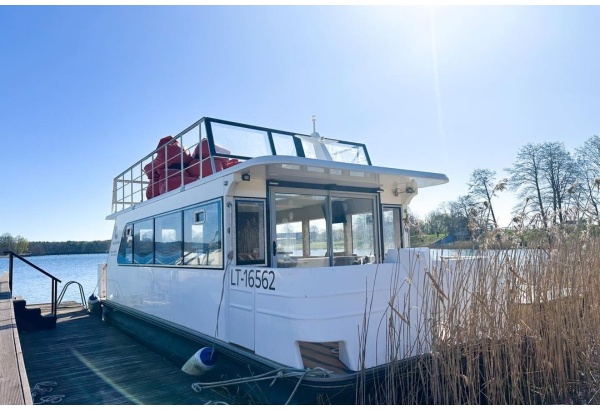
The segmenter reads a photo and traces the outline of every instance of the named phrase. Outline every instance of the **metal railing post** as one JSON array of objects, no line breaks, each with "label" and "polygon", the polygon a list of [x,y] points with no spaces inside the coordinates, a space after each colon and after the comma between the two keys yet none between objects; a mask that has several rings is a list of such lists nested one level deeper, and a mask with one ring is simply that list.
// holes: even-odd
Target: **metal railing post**
[{"label": "metal railing post", "polygon": [[57,314],[57,299],[56,301],[57,293],[57,286],[58,282],[54,279],[52,281],[52,313],[55,317]]},{"label": "metal railing post", "polygon": [[9,251],[9,288],[12,296],[13,288],[13,255],[11,251]]},{"label": "metal railing post", "polygon": [[183,167],[184,169],[183,162],[183,156],[184,150],[183,141],[182,137],[179,137],[180,149],[179,157],[180,161],[180,186],[181,188],[184,184],[184,178]]},{"label": "metal railing post", "polygon": [[52,314],[56,317],[57,309],[56,299],[57,295],[57,287],[60,280],[26,259],[12,251],[8,251],[9,257],[9,286],[12,293],[13,291],[12,287],[13,277],[13,268],[14,270],[13,261],[14,257],[16,257],[26,264],[43,274],[51,279],[51,306]]}]

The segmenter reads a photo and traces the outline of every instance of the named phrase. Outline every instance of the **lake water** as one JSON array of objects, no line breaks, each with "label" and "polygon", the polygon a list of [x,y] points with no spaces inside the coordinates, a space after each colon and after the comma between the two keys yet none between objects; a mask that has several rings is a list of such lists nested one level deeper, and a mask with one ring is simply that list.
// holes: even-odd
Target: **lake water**
[{"label": "lake water", "polygon": [[[83,255],[65,255],[33,256],[25,258],[62,281],[58,286],[59,295],[66,283],[73,281],[79,282],[83,288],[86,299],[93,293],[97,293],[98,265],[107,261],[107,254],[85,254]],[[51,279],[14,257],[13,274],[13,296],[23,296],[28,304],[47,303],[51,302]],[[81,302],[81,298],[78,286],[70,285],[62,300]],[[0,258],[0,272],[8,271],[9,258]]]},{"label": "lake water", "polygon": [[[27,260],[38,266],[62,281],[58,286],[59,295],[67,281],[78,281],[83,287],[86,299],[93,293],[97,294],[98,265],[107,261],[107,254],[85,254],[83,255],[63,255],[35,256],[27,257]],[[14,263],[13,284],[14,290],[13,295],[22,297],[27,300],[27,304],[49,303],[51,298],[51,280],[41,273],[15,258]],[[431,257],[448,256],[459,254],[466,256],[474,252],[470,251],[437,250],[431,249]],[[81,302],[77,285],[70,285],[63,300]],[[0,258],[0,272],[8,271],[9,258]]]},{"label": "lake water", "polygon": [[[26,259],[63,281],[58,286],[59,295],[67,281],[78,281],[83,287],[86,299],[93,293],[97,294],[98,265],[107,261],[107,254],[86,254],[82,255],[59,255],[26,257]],[[27,304],[49,303],[51,298],[51,280],[41,273],[15,258],[14,263],[13,285],[14,289],[13,295],[22,297],[27,300]],[[430,249],[431,259],[436,259],[442,256],[446,257],[459,255],[466,256],[477,254],[477,251],[467,250],[448,250]],[[77,285],[71,285],[62,300],[82,302]],[[8,270],[9,258],[0,258],[0,273]],[[498,251],[488,251],[492,254]]]}]

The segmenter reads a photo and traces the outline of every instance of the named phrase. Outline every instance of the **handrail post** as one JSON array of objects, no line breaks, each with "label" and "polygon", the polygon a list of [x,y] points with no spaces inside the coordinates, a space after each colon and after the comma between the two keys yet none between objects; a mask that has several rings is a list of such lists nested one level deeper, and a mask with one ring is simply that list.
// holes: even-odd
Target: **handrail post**
[{"label": "handrail post", "polygon": [[57,305],[56,307],[57,299],[56,301],[57,291],[57,281],[53,279],[52,280],[52,307],[51,305],[52,313],[55,317],[56,316],[57,310]]},{"label": "handrail post", "polygon": [[179,137],[180,149],[180,176],[181,182],[180,186],[184,187],[184,179],[185,181],[184,174],[184,165],[183,160],[184,162],[184,156],[183,156],[185,148],[183,144],[183,140],[182,136]]},{"label": "handrail post", "polygon": [[18,254],[12,251],[8,251],[9,259],[9,286],[12,295],[13,289],[13,272],[14,266],[13,261],[15,257],[38,271],[51,279],[51,307],[52,315],[56,318],[57,312],[57,290],[58,284],[61,280],[50,274],[36,265],[28,261],[24,258]]},{"label": "handrail post", "polygon": [[9,288],[12,296],[13,288],[13,254],[10,250],[9,253]]}]

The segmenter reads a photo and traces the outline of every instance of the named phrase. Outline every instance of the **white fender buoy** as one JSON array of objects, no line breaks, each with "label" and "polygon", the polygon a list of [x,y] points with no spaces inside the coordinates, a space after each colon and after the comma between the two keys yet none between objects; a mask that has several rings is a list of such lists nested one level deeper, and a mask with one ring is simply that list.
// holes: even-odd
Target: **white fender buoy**
[{"label": "white fender buoy", "polygon": [[100,302],[98,298],[92,293],[89,297],[87,302],[88,306],[88,310],[91,314],[95,314],[100,312]]},{"label": "white fender buoy", "polygon": [[182,367],[182,371],[190,375],[199,376],[211,370],[214,366],[216,362],[216,358],[217,354],[211,347],[204,347],[195,353]]}]

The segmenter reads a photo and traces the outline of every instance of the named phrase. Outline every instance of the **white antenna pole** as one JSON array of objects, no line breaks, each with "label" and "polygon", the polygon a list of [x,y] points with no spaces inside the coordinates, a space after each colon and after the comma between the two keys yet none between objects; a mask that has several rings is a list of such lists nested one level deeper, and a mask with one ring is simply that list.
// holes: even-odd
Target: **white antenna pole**
[{"label": "white antenna pole", "polygon": [[311,135],[311,137],[318,138],[318,139],[322,139],[319,134],[320,133],[316,132],[316,122],[317,118],[316,115],[314,115],[312,116],[313,126],[313,132]]}]

